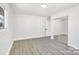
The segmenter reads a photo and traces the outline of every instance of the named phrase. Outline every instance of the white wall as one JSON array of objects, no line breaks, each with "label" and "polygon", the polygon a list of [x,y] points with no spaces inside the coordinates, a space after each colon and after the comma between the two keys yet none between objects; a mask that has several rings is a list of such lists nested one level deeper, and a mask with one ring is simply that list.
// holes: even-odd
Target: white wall
[{"label": "white wall", "polygon": [[66,19],[54,19],[53,22],[54,20],[53,26],[54,24],[54,29],[53,27],[54,33],[53,31],[54,35],[55,35],[68,34],[68,20]]},{"label": "white wall", "polygon": [[11,27],[12,19],[12,15],[11,10],[8,4],[3,3],[1,4],[0,5],[3,9],[4,7],[5,12],[6,10],[6,15],[5,19],[6,23],[5,29],[0,30],[0,52],[1,56],[3,54],[8,54],[10,50],[11,46],[13,42],[12,35]]},{"label": "white wall", "polygon": [[36,16],[28,15],[22,15],[16,14],[14,20],[14,32],[13,30],[14,35],[14,39],[18,40],[19,39],[24,39],[33,38],[44,37],[45,35],[44,30],[45,24],[45,20],[47,20],[47,17]]},{"label": "white wall", "polygon": [[[72,46],[79,49],[79,6],[76,6],[67,10],[65,10],[61,12],[57,13],[53,15],[52,15],[51,19],[52,21],[51,23],[53,29],[53,23],[52,25],[53,21],[54,20],[52,19],[57,18],[65,16],[68,16],[68,45]],[[53,30],[51,30],[52,32],[51,36],[53,37]]]}]

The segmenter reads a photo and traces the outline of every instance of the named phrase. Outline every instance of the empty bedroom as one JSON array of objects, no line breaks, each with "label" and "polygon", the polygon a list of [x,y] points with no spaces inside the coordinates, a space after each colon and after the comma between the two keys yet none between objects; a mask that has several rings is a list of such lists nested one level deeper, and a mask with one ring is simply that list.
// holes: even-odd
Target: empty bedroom
[{"label": "empty bedroom", "polygon": [[78,27],[79,23],[79,3],[0,3],[0,46],[1,44],[0,49],[0,55],[79,55],[79,25]]}]

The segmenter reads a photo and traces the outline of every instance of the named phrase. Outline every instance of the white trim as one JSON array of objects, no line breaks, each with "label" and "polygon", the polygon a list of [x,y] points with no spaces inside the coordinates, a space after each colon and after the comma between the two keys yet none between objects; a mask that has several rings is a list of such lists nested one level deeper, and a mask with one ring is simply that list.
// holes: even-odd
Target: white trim
[{"label": "white trim", "polygon": [[79,47],[75,47],[74,45],[68,44],[68,46],[70,46],[76,49],[79,49]]},{"label": "white trim", "polygon": [[60,34],[53,34],[56,35],[69,35],[66,33],[62,33]]},{"label": "white trim", "polygon": [[50,36],[40,36],[38,37],[27,37],[15,38],[15,40],[21,40],[30,39],[39,38],[48,37]]},{"label": "white trim", "polygon": [[10,52],[14,42],[14,41],[13,39],[12,43],[11,43],[9,48],[6,54],[7,55],[9,55]]}]

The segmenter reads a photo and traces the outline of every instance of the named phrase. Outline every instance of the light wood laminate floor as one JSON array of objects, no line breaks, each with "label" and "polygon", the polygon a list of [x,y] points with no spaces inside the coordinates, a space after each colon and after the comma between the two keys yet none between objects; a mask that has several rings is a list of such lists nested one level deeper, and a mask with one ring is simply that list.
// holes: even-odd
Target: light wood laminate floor
[{"label": "light wood laminate floor", "polygon": [[75,55],[79,54],[79,50],[77,50],[62,43],[56,40],[51,40],[50,37],[45,37],[47,38],[40,38],[34,39],[20,40],[14,41],[14,43],[11,49],[10,54],[11,55]]}]

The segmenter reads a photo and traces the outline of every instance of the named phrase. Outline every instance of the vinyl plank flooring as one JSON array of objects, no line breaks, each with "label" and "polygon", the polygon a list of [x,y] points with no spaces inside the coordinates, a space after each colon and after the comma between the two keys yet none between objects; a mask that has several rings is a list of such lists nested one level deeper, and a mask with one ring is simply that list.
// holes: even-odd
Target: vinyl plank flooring
[{"label": "vinyl plank flooring", "polygon": [[[64,44],[56,40],[51,40],[50,37],[45,37],[47,38],[41,38],[31,39],[23,40],[19,40],[15,41],[11,49],[10,54],[11,55],[76,55],[77,54],[78,55],[79,54],[79,50],[77,50]],[[73,51],[71,50],[73,49]]]}]

